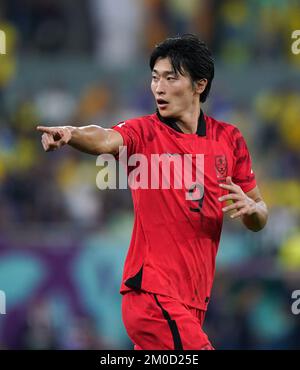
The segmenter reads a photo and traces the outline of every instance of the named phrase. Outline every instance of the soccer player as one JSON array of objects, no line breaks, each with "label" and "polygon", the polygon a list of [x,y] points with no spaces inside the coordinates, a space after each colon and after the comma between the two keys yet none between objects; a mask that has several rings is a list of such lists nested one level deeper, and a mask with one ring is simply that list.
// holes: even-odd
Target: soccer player
[{"label": "soccer player", "polygon": [[[92,154],[110,153],[118,156],[120,146],[127,146],[127,155],[144,154],[148,160],[153,154],[166,155],[171,159],[189,154],[193,158],[198,155],[202,155],[203,182],[180,188],[171,185],[170,189],[132,188],[135,217],[132,237],[125,263],[121,288],[123,322],[135,348],[145,350],[168,349],[201,350],[199,349],[214,349],[202,327],[210,297],[215,268],[215,261],[219,243],[224,213],[230,212],[232,218],[240,218],[247,229],[259,232],[267,222],[267,208],[259,191],[251,165],[251,160],[245,141],[237,127],[217,120],[203,113],[201,106],[208,96],[214,75],[214,64],[211,54],[206,45],[193,35],[167,39],[155,47],[150,58],[152,77],[151,87],[157,106],[156,113],[128,120],[107,130],[98,126],[73,127],[69,126],[51,127],[37,126],[42,133],[42,144],[45,151],[51,151],[68,144],[77,149]],[[175,177],[174,167],[170,166],[171,176]],[[198,170],[193,159],[192,172]]]}]

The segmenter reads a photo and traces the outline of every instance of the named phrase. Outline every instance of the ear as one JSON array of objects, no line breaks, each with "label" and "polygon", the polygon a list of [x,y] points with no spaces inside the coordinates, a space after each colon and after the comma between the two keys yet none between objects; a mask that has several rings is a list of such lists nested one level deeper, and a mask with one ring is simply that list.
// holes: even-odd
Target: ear
[{"label": "ear", "polygon": [[195,81],[194,84],[195,92],[198,94],[202,94],[205,89],[207,85],[208,81],[207,79],[200,79],[202,80]]}]

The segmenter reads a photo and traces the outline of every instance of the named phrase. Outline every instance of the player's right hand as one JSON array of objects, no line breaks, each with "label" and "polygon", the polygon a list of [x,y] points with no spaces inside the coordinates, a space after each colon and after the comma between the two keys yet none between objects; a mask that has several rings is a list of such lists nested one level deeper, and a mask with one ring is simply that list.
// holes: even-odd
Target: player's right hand
[{"label": "player's right hand", "polygon": [[51,151],[53,151],[67,144],[71,139],[72,135],[71,130],[69,127],[63,126],[59,127],[55,127],[37,126],[37,130],[43,133],[42,136],[41,140],[43,147],[46,152]]}]

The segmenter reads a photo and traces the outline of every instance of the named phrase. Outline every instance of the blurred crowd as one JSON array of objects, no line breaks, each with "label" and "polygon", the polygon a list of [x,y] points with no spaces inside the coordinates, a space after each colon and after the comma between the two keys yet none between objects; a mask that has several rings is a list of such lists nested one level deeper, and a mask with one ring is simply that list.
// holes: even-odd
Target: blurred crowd
[{"label": "blurred crowd", "polygon": [[[234,0],[77,0],[7,0],[0,3],[0,29],[6,32],[7,54],[0,56],[0,241],[10,246],[25,244],[47,246],[47,232],[57,226],[57,244],[76,238],[84,243],[91,233],[113,228],[120,213],[131,219],[132,211],[130,191],[99,191],[96,186],[97,167],[95,158],[68,148],[51,154],[44,153],[41,147],[40,136],[35,130],[37,124],[53,125],[68,124],[76,125],[99,124],[108,127],[127,118],[153,112],[154,107],[149,88],[148,56],[154,44],[168,36],[190,32],[199,34],[212,49],[217,65],[217,72],[210,99],[204,107],[206,113],[237,125],[245,135],[253,159],[255,172],[264,197],[270,209],[269,225],[262,233],[245,239],[245,234],[239,225],[226,222],[218,264],[220,270],[216,278],[213,298],[206,321],[207,332],[217,348],[296,348],[300,346],[299,319],[291,314],[290,303],[291,292],[300,286],[300,200],[300,78],[290,78],[289,71],[294,70],[300,77],[300,56],[291,54],[291,31],[300,28],[300,1]],[[90,318],[73,325],[66,341],[58,341],[43,323],[38,304],[24,327],[24,347],[75,348],[101,347],[101,341],[93,331]],[[266,88],[252,89],[247,85],[247,71],[253,75],[268,65],[266,79]],[[239,91],[233,98],[230,94],[230,86],[223,87],[219,80],[225,80],[227,74],[234,77],[238,70],[243,71],[231,84]],[[279,65],[280,69],[272,70],[272,65]],[[130,235],[130,226],[124,229]],[[77,334],[82,336],[75,344]],[[278,84],[278,70],[281,78]]]}]

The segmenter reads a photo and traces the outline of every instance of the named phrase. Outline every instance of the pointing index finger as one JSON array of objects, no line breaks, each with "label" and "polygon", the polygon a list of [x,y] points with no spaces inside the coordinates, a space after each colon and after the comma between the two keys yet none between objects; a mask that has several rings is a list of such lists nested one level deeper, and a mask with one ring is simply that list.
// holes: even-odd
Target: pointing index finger
[{"label": "pointing index finger", "polygon": [[38,126],[36,127],[37,131],[43,132],[44,133],[53,134],[53,129],[49,127],[43,126]]}]

